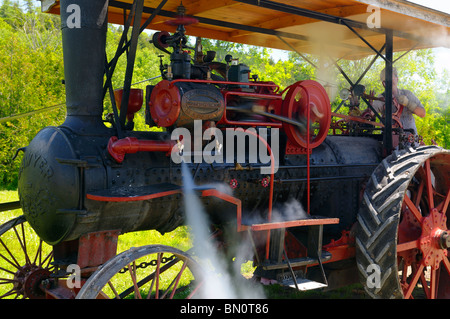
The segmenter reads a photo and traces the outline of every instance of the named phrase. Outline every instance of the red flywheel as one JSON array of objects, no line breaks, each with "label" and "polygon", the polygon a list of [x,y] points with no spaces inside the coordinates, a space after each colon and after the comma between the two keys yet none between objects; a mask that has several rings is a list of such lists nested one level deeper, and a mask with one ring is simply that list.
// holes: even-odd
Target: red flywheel
[{"label": "red flywheel", "polygon": [[[309,109],[310,117],[309,148],[314,148],[318,146],[323,142],[327,135],[331,124],[331,110],[329,98],[324,88],[318,82],[311,80],[306,80],[297,82],[286,89],[286,93],[282,107],[282,115],[291,119],[304,123],[306,128],[308,111]],[[299,146],[304,148],[308,147],[307,129],[302,129],[297,126],[290,124],[285,124],[284,129],[290,141]]]}]

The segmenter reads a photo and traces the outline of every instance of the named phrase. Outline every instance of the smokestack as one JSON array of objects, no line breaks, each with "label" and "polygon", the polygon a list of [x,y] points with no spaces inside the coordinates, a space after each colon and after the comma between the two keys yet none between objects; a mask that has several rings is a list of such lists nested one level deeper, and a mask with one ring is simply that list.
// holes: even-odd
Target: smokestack
[{"label": "smokestack", "polygon": [[67,116],[63,125],[72,129],[77,132],[97,131],[105,128],[102,122],[103,102],[103,80],[105,61],[105,51],[107,27],[108,0],[61,0],[60,14],[61,20],[64,60]]}]

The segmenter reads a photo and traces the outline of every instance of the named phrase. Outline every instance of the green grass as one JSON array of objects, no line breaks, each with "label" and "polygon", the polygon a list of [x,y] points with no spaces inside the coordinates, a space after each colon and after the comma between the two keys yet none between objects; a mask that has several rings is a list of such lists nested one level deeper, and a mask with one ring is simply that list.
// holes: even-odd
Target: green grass
[{"label": "green grass", "polygon": [[[18,197],[17,191],[4,190],[0,190],[0,203],[12,202],[15,201],[19,200]],[[23,213],[21,209],[16,209],[18,210],[13,210],[4,212],[0,212],[0,225],[15,217],[19,216]]]}]

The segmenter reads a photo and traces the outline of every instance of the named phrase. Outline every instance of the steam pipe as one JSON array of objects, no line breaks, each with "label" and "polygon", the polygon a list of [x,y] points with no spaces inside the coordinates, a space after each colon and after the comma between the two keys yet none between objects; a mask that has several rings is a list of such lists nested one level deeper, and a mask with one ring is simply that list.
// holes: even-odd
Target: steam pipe
[{"label": "steam pipe", "polygon": [[112,136],[108,143],[108,152],[118,163],[122,163],[126,154],[141,152],[165,152],[170,153],[177,142],[172,140],[168,141],[144,140],[140,140],[134,137],[127,137],[122,139]]}]

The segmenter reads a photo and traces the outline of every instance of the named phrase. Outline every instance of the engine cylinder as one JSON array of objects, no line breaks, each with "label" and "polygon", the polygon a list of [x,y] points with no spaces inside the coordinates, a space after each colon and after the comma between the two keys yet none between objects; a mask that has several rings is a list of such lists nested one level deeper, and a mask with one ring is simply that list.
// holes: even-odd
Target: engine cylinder
[{"label": "engine cylinder", "polygon": [[181,126],[193,126],[194,120],[211,121],[217,121],[221,119],[223,115],[225,106],[224,98],[218,89],[214,86],[202,83],[176,82],[172,83],[164,79],[153,88],[148,106],[150,111],[151,118],[155,124],[162,127]]}]

